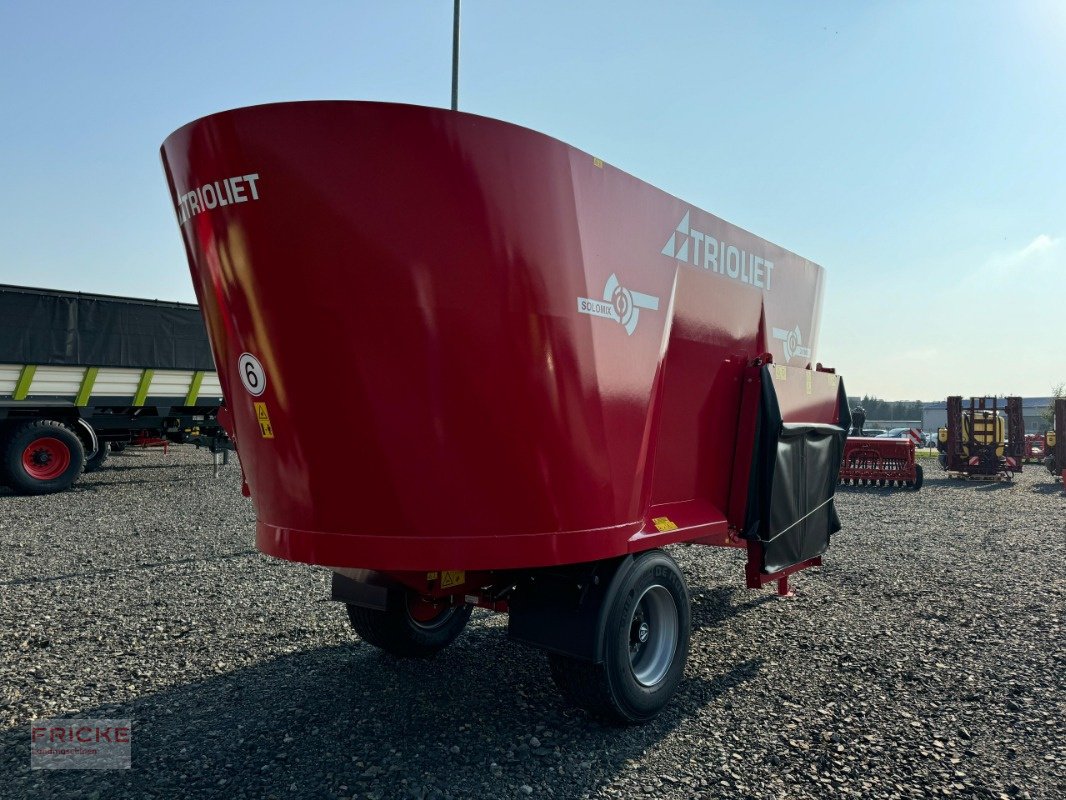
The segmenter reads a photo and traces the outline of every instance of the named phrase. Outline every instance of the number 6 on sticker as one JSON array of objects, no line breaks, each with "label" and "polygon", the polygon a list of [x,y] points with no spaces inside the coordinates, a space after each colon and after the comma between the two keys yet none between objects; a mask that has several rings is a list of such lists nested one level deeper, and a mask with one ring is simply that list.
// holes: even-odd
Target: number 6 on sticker
[{"label": "number 6 on sticker", "polygon": [[238,358],[238,371],[245,389],[253,396],[259,397],[265,390],[267,381],[265,372],[259,360],[252,353],[245,352]]}]

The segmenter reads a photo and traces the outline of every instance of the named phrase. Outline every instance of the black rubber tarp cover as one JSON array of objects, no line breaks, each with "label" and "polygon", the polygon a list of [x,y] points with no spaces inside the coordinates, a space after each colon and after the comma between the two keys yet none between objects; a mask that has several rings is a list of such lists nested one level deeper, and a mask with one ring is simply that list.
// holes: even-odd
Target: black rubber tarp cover
[{"label": "black rubber tarp cover", "polygon": [[189,370],[213,370],[214,366],[204,323],[197,305],[192,305],[0,286],[0,364],[64,365]]},{"label": "black rubber tarp cover", "polygon": [[830,535],[841,529],[833,498],[838,481],[844,446],[851,420],[842,380],[838,389],[839,425],[814,423],[804,424],[783,423],[769,367],[764,367],[756,439],[755,455],[749,487],[747,521],[744,536],[763,542],[763,572],[772,573],[821,555],[828,549]]}]

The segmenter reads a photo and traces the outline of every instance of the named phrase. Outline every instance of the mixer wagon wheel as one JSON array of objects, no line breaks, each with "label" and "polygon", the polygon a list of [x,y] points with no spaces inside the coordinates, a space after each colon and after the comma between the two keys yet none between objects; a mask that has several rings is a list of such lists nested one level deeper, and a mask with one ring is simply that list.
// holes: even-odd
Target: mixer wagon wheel
[{"label": "mixer wagon wheel", "polygon": [[84,448],[78,436],[70,429],[58,421],[50,420],[34,420],[23,424],[13,429],[0,446],[0,483],[5,483],[17,493],[31,495],[52,493],[68,489],[80,475],[84,466]]},{"label": "mixer wagon wheel", "polygon": [[457,605],[433,604],[412,593],[408,593],[404,607],[386,610],[369,609],[351,604],[346,605],[351,626],[364,641],[394,655],[405,657],[428,658],[449,645],[462,633],[471,615],[472,606],[465,604]]},{"label": "mixer wagon wheel", "polygon": [[597,716],[618,724],[632,724],[650,720],[669,702],[682,678],[688,653],[691,615],[687,586],[675,561],[662,551],[654,550],[640,555],[609,602],[604,633],[604,662],[599,664],[554,653],[549,654],[552,678],[566,698]]}]

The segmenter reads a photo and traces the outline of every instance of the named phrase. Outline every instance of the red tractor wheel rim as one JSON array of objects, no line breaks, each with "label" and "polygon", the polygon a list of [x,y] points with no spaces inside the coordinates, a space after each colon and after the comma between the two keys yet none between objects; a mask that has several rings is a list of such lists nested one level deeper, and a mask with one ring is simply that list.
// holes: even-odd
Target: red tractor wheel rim
[{"label": "red tractor wheel rim", "polygon": [[24,450],[22,456],[22,464],[25,471],[32,478],[43,481],[52,480],[62,475],[68,468],[71,462],[71,455],[69,447],[61,440],[51,437],[45,437],[34,440]]},{"label": "red tractor wheel rim", "polygon": [[409,597],[407,602],[408,614],[412,622],[418,627],[431,630],[440,627],[447,622],[454,610],[454,607],[446,605],[442,602],[420,597]]}]

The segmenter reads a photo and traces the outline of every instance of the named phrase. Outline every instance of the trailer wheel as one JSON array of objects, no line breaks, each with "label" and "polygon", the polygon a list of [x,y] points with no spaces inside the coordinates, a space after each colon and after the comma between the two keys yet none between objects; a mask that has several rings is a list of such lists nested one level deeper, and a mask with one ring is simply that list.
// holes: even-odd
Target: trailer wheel
[{"label": "trailer wheel", "polygon": [[924,471],[921,465],[915,465],[915,481],[907,481],[907,486],[916,491],[920,490],[924,481]]},{"label": "trailer wheel", "polygon": [[650,551],[639,556],[606,610],[604,663],[598,664],[554,653],[549,654],[552,678],[565,697],[594,715],[618,724],[642,723],[654,717],[671,699],[682,678],[688,653],[691,613],[688,591],[683,577],[674,560],[662,551]]},{"label": "trailer wheel", "polygon": [[409,592],[403,608],[391,609],[383,611],[347,604],[347,612],[351,626],[364,641],[394,655],[403,657],[428,658],[449,645],[463,632],[473,609],[469,604],[455,605],[435,605]]},{"label": "trailer wheel", "polygon": [[108,457],[109,449],[106,442],[100,442],[96,454],[92,457],[86,459],[84,469],[86,473],[94,472],[102,468]]},{"label": "trailer wheel", "polygon": [[84,466],[84,448],[77,435],[61,423],[53,420],[36,420],[16,427],[6,439],[0,459],[1,482],[5,483],[17,493],[30,495],[52,493],[68,489],[81,473]]}]

